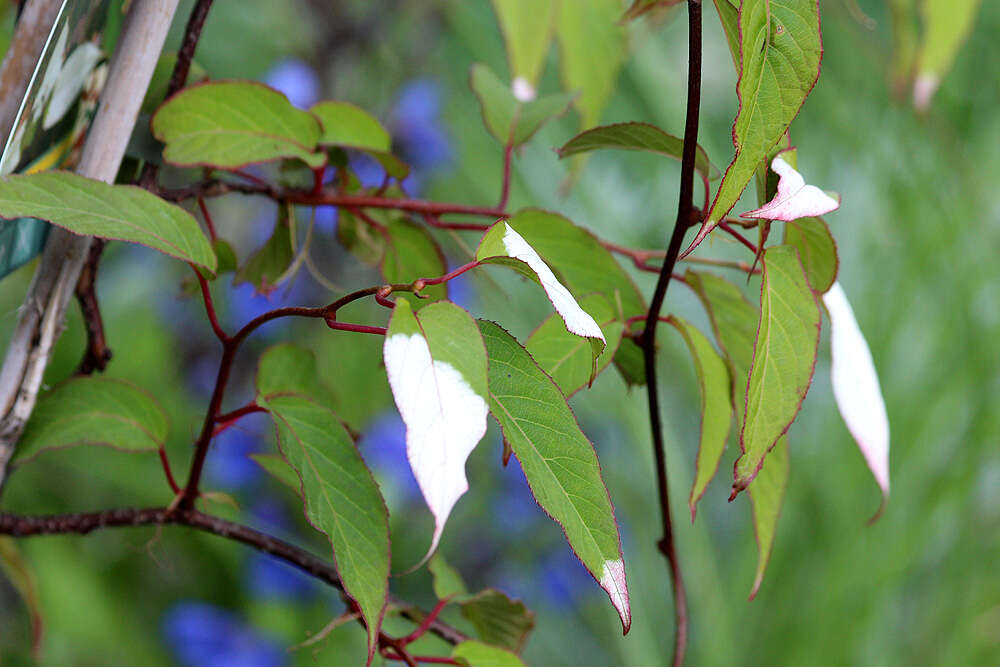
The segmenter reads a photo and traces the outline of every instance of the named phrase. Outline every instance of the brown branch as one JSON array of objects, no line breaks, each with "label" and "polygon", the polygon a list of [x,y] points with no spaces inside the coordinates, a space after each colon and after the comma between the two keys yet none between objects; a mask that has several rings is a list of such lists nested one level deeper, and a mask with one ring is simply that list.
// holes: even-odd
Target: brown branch
[{"label": "brown branch", "polygon": [[677,216],[665,258],[651,302],[642,338],[650,421],[663,535],[657,546],[668,561],[673,589],[675,613],[675,638],[673,664],[677,666],[683,664],[687,639],[687,619],[686,596],[680,565],[676,551],[670,509],[667,469],[659,407],[655,357],[655,334],[664,300],[686,231],[692,223],[694,177],[701,91],[702,28],[701,11],[701,0],[688,0],[689,40],[689,59],[685,129]]},{"label": "brown branch", "polygon": [[77,375],[89,375],[96,371],[103,372],[112,357],[112,353],[106,341],[102,317],[96,292],[96,281],[101,255],[106,244],[106,240],[95,238],[90,247],[88,257],[82,268],[75,290],[75,294],[80,307],[87,336],[87,344],[83,358],[77,370]]},{"label": "brown branch", "polygon": [[[332,564],[302,549],[252,528],[193,510],[161,508],[121,508],[89,513],[58,515],[26,516],[0,512],[0,534],[16,538],[61,534],[75,534],[86,535],[93,531],[105,528],[174,525],[185,526],[241,543],[285,561],[346,595],[342,582]],[[450,644],[457,644],[469,638],[463,633],[437,619],[433,619],[426,629]],[[402,608],[401,615],[419,625],[429,614],[389,595],[388,604]]]}]

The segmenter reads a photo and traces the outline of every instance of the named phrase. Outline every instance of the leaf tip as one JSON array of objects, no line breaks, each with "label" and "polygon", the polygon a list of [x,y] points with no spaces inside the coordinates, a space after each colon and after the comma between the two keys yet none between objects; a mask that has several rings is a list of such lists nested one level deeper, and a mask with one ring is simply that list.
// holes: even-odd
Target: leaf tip
[{"label": "leaf tip", "polygon": [[630,597],[627,586],[623,559],[619,558],[615,560],[606,560],[603,565],[602,575],[599,583],[609,596],[612,603],[618,612],[623,626],[623,636],[629,632],[631,625]]}]

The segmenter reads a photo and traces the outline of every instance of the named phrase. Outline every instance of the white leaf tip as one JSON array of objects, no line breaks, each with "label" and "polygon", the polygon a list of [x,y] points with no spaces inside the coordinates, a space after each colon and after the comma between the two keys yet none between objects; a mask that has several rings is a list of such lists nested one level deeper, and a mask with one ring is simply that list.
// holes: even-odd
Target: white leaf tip
[{"label": "white leaf tip", "polygon": [[512,92],[515,98],[520,102],[524,103],[529,102],[535,99],[537,92],[535,88],[528,80],[520,76],[516,76],[512,82]]},{"label": "white leaf tip", "polygon": [[806,184],[800,173],[796,170],[779,154],[773,159],[771,168],[779,177],[777,191],[773,199],[760,208],[741,214],[742,218],[776,220],[789,222],[804,217],[816,217],[837,209],[840,205],[840,195],[832,196],[818,187]]},{"label": "white leaf tip", "polygon": [[623,560],[621,558],[614,560],[608,560],[604,561],[600,584],[610,597],[612,603],[618,612],[623,625],[623,632],[627,634],[631,625],[630,597],[628,591]]}]

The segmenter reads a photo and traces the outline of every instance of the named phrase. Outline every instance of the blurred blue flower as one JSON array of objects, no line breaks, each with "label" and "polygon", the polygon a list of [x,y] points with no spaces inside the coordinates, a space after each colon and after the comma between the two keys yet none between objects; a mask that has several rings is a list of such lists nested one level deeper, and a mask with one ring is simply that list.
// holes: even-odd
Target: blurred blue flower
[{"label": "blurred blue flower", "polygon": [[567,546],[563,544],[556,547],[539,566],[535,578],[540,584],[540,590],[547,601],[555,607],[562,609],[574,607],[581,596],[594,591],[597,585],[594,579]]},{"label": "blurred blue flower", "polygon": [[545,518],[542,511],[535,501],[528,486],[523,472],[516,458],[511,457],[506,468],[498,473],[502,476],[504,483],[494,503],[493,514],[504,535],[513,537],[522,536],[538,525],[540,519]]},{"label": "blurred blue flower", "polygon": [[254,552],[246,564],[245,577],[247,587],[255,597],[268,599],[295,600],[310,598],[317,590],[316,581],[287,563],[262,552]]},{"label": "blurred blue flower", "polygon": [[371,422],[362,435],[360,449],[367,464],[374,470],[382,474],[408,498],[420,497],[420,490],[410,468],[406,453],[405,426],[397,413],[393,411],[385,413]]},{"label": "blurred blue flower", "polygon": [[276,642],[245,623],[229,612],[209,604],[191,601],[174,605],[164,617],[162,630],[165,641],[180,664],[186,667],[279,667],[286,664],[286,654]]},{"label": "blurred blue flower", "polygon": [[210,485],[229,491],[235,491],[247,488],[261,480],[265,472],[248,455],[262,451],[263,439],[260,433],[265,431],[261,429],[253,429],[253,422],[267,418],[263,415],[247,415],[237,424],[220,433],[213,441],[206,463],[206,475]]},{"label": "blurred blue flower", "polygon": [[290,525],[284,507],[278,502],[272,499],[261,499],[254,503],[247,512],[249,525],[266,533],[277,536],[287,535],[290,531]]},{"label": "blurred blue flower", "polygon": [[399,94],[393,112],[393,134],[400,157],[417,169],[423,171],[446,165],[451,161],[452,155],[451,140],[440,121],[441,90],[438,83],[428,79],[415,79],[405,85]]},{"label": "blurred blue flower", "polygon": [[[447,282],[449,299],[457,305],[471,312],[477,307],[478,303],[474,283],[470,272],[466,272]],[[448,270],[453,270],[458,267],[452,267]]]},{"label": "blurred blue flower", "polygon": [[326,235],[331,236],[337,232],[338,210],[335,206],[318,206],[315,210],[315,225],[316,231]]},{"label": "blurred blue flower", "polygon": [[303,109],[309,108],[319,100],[320,88],[319,78],[315,71],[303,61],[295,59],[288,59],[280,62],[269,70],[264,79],[269,86],[285,94],[294,106]]}]

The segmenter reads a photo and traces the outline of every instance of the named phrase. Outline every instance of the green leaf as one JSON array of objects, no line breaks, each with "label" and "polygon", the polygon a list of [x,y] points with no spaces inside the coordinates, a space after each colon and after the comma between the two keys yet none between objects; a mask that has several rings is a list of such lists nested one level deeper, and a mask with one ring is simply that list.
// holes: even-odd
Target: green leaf
[{"label": "green leaf", "polygon": [[351,214],[346,209],[340,209],[338,213],[336,235],[338,240],[343,247],[364,263],[374,266],[380,265],[386,252],[386,238],[380,231]]},{"label": "green leaf", "polygon": [[716,339],[728,365],[732,382],[732,402],[736,412],[736,422],[741,425],[744,418],[746,389],[753,355],[758,323],[760,319],[759,310],[746,299],[738,287],[715,274],[688,270],[683,279],[693,289],[705,308],[711,322]]},{"label": "green leaf", "polygon": [[832,286],[837,277],[839,262],[836,244],[825,221],[817,217],[806,217],[785,223],[784,236],[784,243],[796,247],[803,263],[809,283],[815,292],[821,294],[827,292]]},{"label": "green leaf", "polygon": [[271,235],[264,245],[257,249],[235,273],[233,281],[234,286],[249,283],[253,285],[257,293],[267,294],[274,290],[282,280],[294,260],[295,254],[292,244],[292,234],[289,216],[295,214],[290,206],[279,206],[279,215]]},{"label": "green leaf", "polygon": [[34,660],[38,660],[41,649],[41,642],[43,635],[43,611],[34,573],[30,563],[23,556],[14,538],[8,537],[0,537],[0,571],[21,598],[29,614],[32,631],[32,648]]},{"label": "green leaf", "polygon": [[535,625],[535,614],[526,607],[521,600],[513,600],[503,593],[493,589],[487,589],[461,602],[462,614],[475,627],[478,638],[491,645],[507,649],[520,654],[524,644]]},{"label": "green leaf", "polygon": [[739,199],[758,166],[784,134],[817,80],[822,51],[817,0],[789,0],[783,4],[766,0],[743,0],[739,15],[741,66],[737,89],[740,105],[733,128],[733,139],[736,153],[718,188],[715,199],[706,215],[703,225],[691,247],[695,247],[729,212]]},{"label": "green leaf", "polygon": [[701,402],[701,436],[696,465],[696,475],[689,497],[689,508],[694,521],[697,503],[703,495],[708,484],[716,473],[730,432],[732,417],[732,386],[728,368],[710,342],[701,332],[679,317],[671,315],[668,320],[682,335],[692,355],[698,379]]},{"label": "green leaf", "polygon": [[505,440],[519,460],[535,499],[547,514],[560,524],[570,545],[582,563],[607,592],[619,614],[626,632],[630,625],[631,615],[619,535],[612,506],[600,472],[600,466],[592,445],[582,432],[558,387],[537,365],[524,348],[502,328],[491,322],[479,321],[489,358],[489,408],[502,429]]},{"label": "green leaf", "polygon": [[[640,122],[626,122],[597,127],[581,132],[556,151],[563,158],[599,149],[616,149],[642,151],[657,153],[680,160],[682,156],[683,140],[660,129],[652,124]],[[697,146],[695,168],[706,179],[718,177],[718,172],[711,164],[703,148]]]},{"label": "green leaf", "polygon": [[[144,114],[152,115],[165,99],[168,85],[177,61],[177,52],[162,53],[158,60],[140,110]],[[192,61],[190,67],[186,84],[208,78],[208,72],[196,62]]]},{"label": "green leaf", "polygon": [[596,374],[598,358],[607,347],[603,332],[592,316],[581,308],[571,293],[556,277],[549,266],[512,226],[509,221],[501,220],[491,227],[482,238],[475,257],[479,262],[500,264],[511,268],[540,284],[569,332],[589,340],[591,347],[591,381]]},{"label": "green leaf", "polygon": [[295,108],[283,94],[262,84],[249,81],[224,81],[201,84],[182,90],[161,106],[152,119],[153,136],[166,144],[163,153],[166,162],[180,166],[203,166],[234,169],[252,164],[288,158],[298,158],[314,169],[326,164],[326,155],[315,150],[322,133],[320,122],[312,114]]},{"label": "green leaf", "polygon": [[534,87],[539,80],[552,39],[559,4],[552,0],[493,0],[493,4],[505,41],[512,80],[516,83],[519,78],[528,86]]},{"label": "green leaf", "polygon": [[451,656],[460,664],[469,667],[527,667],[516,654],[505,649],[496,647],[474,640],[468,640],[456,645]]},{"label": "green leaf", "polygon": [[409,167],[398,158],[391,153],[391,139],[389,133],[377,119],[366,111],[349,103],[332,101],[325,101],[314,105],[309,111],[319,119],[323,129],[319,142],[321,146],[361,150],[377,160],[390,175],[401,180],[409,174]]},{"label": "green leaf", "polygon": [[395,402],[406,428],[407,457],[421,492],[436,521],[428,557],[436,548],[447,519],[456,502],[469,489],[464,470],[468,457],[486,432],[487,360],[481,336],[471,316],[458,306],[444,301],[431,304],[415,315],[406,300],[398,299],[386,334],[383,353],[386,371]]},{"label": "green leaf", "polygon": [[261,355],[258,365],[256,384],[259,394],[268,395],[290,393],[299,394],[324,403],[330,399],[330,391],[319,378],[315,354],[309,349],[289,343],[281,343],[270,347]]},{"label": "green leaf", "polygon": [[301,497],[301,482],[296,472],[280,455],[259,453],[250,453],[249,457],[269,474],[283,484],[292,489],[295,493]]},{"label": "green leaf", "polygon": [[758,592],[770,557],[775,537],[777,523],[789,474],[789,455],[787,441],[787,436],[782,436],[772,450],[756,478],[748,488],[752,510],[754,526],[758,548],[758,563],[755,579],[750,596],[751,601]]},{"label": "green leaf", "polygon": [[[524,345],[536,362],[556,383],[567,398],[590,383],[594,364],[591,346],[587,339],[579,337],[568,332],[558,314],[552,314],[533,332]],[[580,307],[592,316],[602,329],[607,345],[597,361],[597,373],[601,373],[612,360],[621,340],[624,326],[617,318],[606,298],[598,294],[593,294],[580,300]]]},{"label": "green leaf", "polygon": [[656,8],[663,8],[672,7],[684,1],[682,0],[634,0],[622,17],[621,21],[627,21],[636,19]]},{"label": "green leaf", "polygon": [[83,444],[107,445],[124,451],[140,452],[147,451],[156,452],[164,444],[167,434],[167,421],[165,413],[149,394],[123,381],[93,377],[79,377],[68,380],[40,397],[17,448],[15,462],[22,463],[43,451]]},{"label": "green leaf", "polygon": [[922,110],[927,108],[941,80],[951,67],[959,49],[971,31],[981,0],[922,0],[920,6],[924,31],[917,57],[916,76],[913,95],[915,107]]},{"label": "green leaf", "polygon": [[223,239],[217,239],[212,242],[212,247],[217,259],[217,265],[215,277],[221,274],[229,272],[233,272],[237,269],[238,263],[235,252],[230,243]]},{"label": "green leaf", "polygon": [[[442,252],[436,241],[425,228],[408,219],[400,217],[388,218],[386,229],[388,240],[382,263],[381,272],[386,281],[392,283],[409,283],[421,278],[430,278],[440,276],[447,272],[447,266]],[[412,294],[404,293],[397,296],[406,300],[415,308],[420,308],[434,301],[448,298],[447,283],[425,287],[420,293],[427,298],[421,299]]]},{"label": "green leaf", "polygon": [[574,103],[581,116],[581,127],[590,127],[598,122],[601,113],[614,91],[617,78],[625,59],[627,50],[624,29],[618,23],[622,11],[620,0],[579,0],[572,2],[561,2],[555,37],[560,45],[560,66],[565,89],[580,91],[580,95]]},{"label": "green leaf", "polygon": [[908,89],[912,83],[918,51],[917,9],[915,0],[889,0],[887,4],[891,23],[892,47],[892,55],[889,69],[892,86],[895,94],[900,97],[908,93]]},{"label": "green leaf", "polygon": [[569,93],[554,94],[530,101],[519,101],[510,87],[504,85],[486,65],[476,64],[470,69],[470,84],[480,103],[485,124],[493,136],[503,145],[511,144],[514,148],[528,141],[544,123],[564,113],[572,102],[574,95]]},{"label": "green leaf", "polygon": [[305,397],[292,394],[258,395],[258,403],[270,412],[275,423],[280,451],[301,480],[301,495],[304,499],[306,515],[311,525],[328,537],[332,546],[335,563],[346,592],[357,602],[368,629],[369,659],[374,653],[387,598],[390,555],[387,510],[379,489],[346,430],[330,410]]},{"label": "green leaf", "polygon": [[438,550],[429,560],[428,567],[433,579],[433,588],[435,595],[439,600],[466,595],[468,591],[460,573],[445,560]]},{"label": "green leaf", "polygon": [[763,254],[764,269],[761,293],[761,313],[747,390],[746,409],[740,435],[741,457],[737,460],[734,472],[733,496],[744,489],[756,476],[767,454],[789,427],[797,414],[811,383],[820,333],[820,309],[810,288],[796,248],[783,245],[769,248]]},{"label": "green leaf", "polygon": [[11,219],[26,217],[44,220],[75,233],[142,244],[174,257],[202,266],[214,272],[217,264],[213,250],[195,218],[182,208],[167,202],[143,189],[134,186],[112,185],[66,172],[53,171],[24,175],[10,175],[0,180],[0,217]]},{"label": "green leaf", "polygon": [[714,0],[717,11],[730,51],[734,64],[738,73],[740,65],[740,45],[739,22],[739,10],[738,3],[734,4],[731,0]]}]

